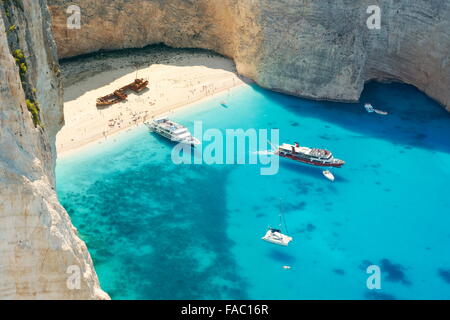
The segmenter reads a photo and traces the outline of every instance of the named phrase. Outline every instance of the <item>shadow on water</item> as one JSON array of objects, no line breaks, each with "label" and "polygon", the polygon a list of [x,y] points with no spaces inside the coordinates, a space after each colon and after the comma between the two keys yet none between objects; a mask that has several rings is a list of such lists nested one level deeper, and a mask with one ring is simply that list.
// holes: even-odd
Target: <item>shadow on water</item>
[{"label": "shadow on water", "polygon": [[[173,153],[169,153],[166,157],[179,156],[181,160],[186,160],[188,165],[190,163],[195,163],[196,158],[201,164],[203,157],[202,150],[198,147],[189,146],[185,146],[181,151]],[[157,142],[169,148],[173,151],[175,147],[180,143],[172,141],[154,132],[149,131],[148,134],[152,137],[157,140]],[[185,153],[187,149],[188,154]]]},{"label": "shadow on water", "polygon": [[300,175],[306,175],[319,180],[322,180],[323,176],[322,174],[322,170],[316,167],[310,166],[290,160],[284,159],[280,159],[280,167],[287,169],[291,171]]},{"label": "shadow on water", "polygon": [[291,171],[300,175],[306,175],[318,180],[325,180],[326,178],[324,177],[322,172],[325,170],[331,170],[336,179],[336,182],[348,182],[349,180],[342,176],[338,173],[339,169],[332,169],[320,167],[316,167],[301,163],[296,162],[292,160],[280,159],[280,167],[287,169]]},{"label": "shadow on water", "polygon": [[150,131],[148,131],[148,135],[157,140],[157,142],[165,146],[170,147],[170,149],[171,149],[177,145],[177,143],[166,138],[157,133]]},{"label": "shadow on water", "polygon": [[[374,82],[370,82],[366,86],[360,99],[361,103],[344,103],[320,101],[301,99],[278,93],[269,93],[264,89],[257,86],[252,87],[257,91],[263,92],[267,98],[282,104],[289,111],[303,117],[319,118],[327,122],[335,124],[359,134],[376,137],[396,144],[441,151],[450,153],[450,114],[439,104],[411,85],[396,83],[386,84]],[[385,116],[367,113],[362,105],[368,101],[377,109],[388,111],[389,115]]]},{"label": "shadow on water", "polygon": [[268,255],[269,255],[270,258],[278,262],[287,264],[291,264],[295,263],[296,259],[296,257],[283,251],[284,248],[272,248]]}]

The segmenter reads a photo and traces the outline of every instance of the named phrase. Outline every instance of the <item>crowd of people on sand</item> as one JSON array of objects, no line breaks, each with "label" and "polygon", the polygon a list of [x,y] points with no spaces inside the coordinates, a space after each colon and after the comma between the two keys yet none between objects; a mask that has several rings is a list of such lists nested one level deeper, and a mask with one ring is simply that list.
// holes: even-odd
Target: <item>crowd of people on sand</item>
[{"label": "crowd of people on sand", "polygon": [[[115,133],[141,124],[152,119],[160,113],[172,113],[175,109],[198,101],[202,99],[235,86],[240,81],[230,70],[223,73],[213,66],[214,72],[199,67],[188,69],[197,63],[203,66],[203,58],[210,58],[213,65],[217,62],[221,66],[221,58],[216,62],[217,57],[213,55],[207,55],[203,53],[185,58],[185,53],[175,54],[164,53],[154,54],[150,62],[147,55],[136,55],[131,58],[127,56],[124,61],[138,60],[138,63],[128,64],[124,62],[119,69],[117,62],[120,57],[104,55],[101,65],[97,60],[88,61],[80,67],[79,63],[71,62],[66,64],[64,73],[73,75],[65,80],[70,81],[71,90],[67,91],[70,97],[77,97],[76,101],[71,100],[67,107],[71,109],[66,121],[65,130],[61,132],[58,142],[58,148],[65,152],[96,140],[105,140]],[[148,76],[151,81],[151,91],[138,95],[132,95],[129,102],[124,101],[110,108],[91,108],[91,97],[82,95],[85,91],[84,85],[79,87],[77,80],[84,79],[86,74],[98,74],[115,70],[122,69],[117,73],[121,75],[129,69],[136,69],[135,78],[145,77],[144,72],[156,72]],[[89,105],[88,112],[74,113],[74,109],[85,110],[84,105]],[[160,65],[183,67],[179,69],[165,67]],[[154,65],[154,70],[146,70]],[[223,68],[228,70],[227,65]],[[76,105],[79,99],[80,104]],[[131,80],[127,78],[127,83]],[[85,101],[86,97],[90,101]]]},{"label": "crowd of people on sand", "polygon": [[[126,127],[134,125],[138,125],[148,120],[152,115],[148,110],[140,111],[135,111],[126,106],[125,107],[125,111],[120,112],[118,116],[114,118],[108,119],[108,126],[109,128],[102,132],[105,140],[111,132],[115,132]],[[187,97],[189,102],[194,98],[198,98],[200,92],[200,96],[209,96],[214,94],[221,89],[214,84],[202,84],[201,80],[195,83],[191,80],[187,83],[186,88],[190,89]],[[146,102],[151,106],[156,105],[156,100],[152,100],[148,99],[151,101]],[[162,98],[166,98],[167,102],[169,102],[169,97],[166,97],[162,91],[159,96]],[[233,87],[235,84],[235,80],[233,77]],[[227,85],[222,84],[222,88]],[[124,113],[129,114],[124,116]]]},{"label": "crowd of people on sand", "polygon": [[[126,108],[129,113],[130,117],[128,118],[130,119],[127,124],[130,125],[138,125],[141,121],[146,121],[147,117],[148,119],[149,111],[146,110],[144,111],[135,112],[128,108]],[[108,125],[110,129],[120,129],[123,127],[124,123],[124,117],[122,112],[120,112],[119,116],[116,117],[108,120]]]}]

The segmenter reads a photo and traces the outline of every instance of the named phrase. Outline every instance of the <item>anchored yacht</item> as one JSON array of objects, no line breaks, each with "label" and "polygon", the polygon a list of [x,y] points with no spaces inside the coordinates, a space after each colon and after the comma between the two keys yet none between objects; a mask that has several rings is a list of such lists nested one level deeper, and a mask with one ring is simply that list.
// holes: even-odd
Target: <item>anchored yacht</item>
[{"label": "anchored yacht", "polygon": [[346,163],[342,160],[334,158],[332,153],[330,151],[322,149],[303,147],[296,143],[294,144],[296,145],[286,144],[281,145],[275,153],[279,156],[282,157],[301,162],[316,166],[329,167],[340,167]]},{"label": "anchored yacht", "polygon": [[199,140],[192,135],[187,128],[182,125],[170,120],[167,118],[159,118],[145,123],[151,132],[155,132],[164,137],[172,141],[189,145],[196,146],[201,144]]},{"label": "anchored yacht", "polygon": [[265,236],[261,239],[267,242],[272,243],[277,245],[286,246],[293,240],[293,238],[282,233],[281,230],[275,229],[270,227]]},{"label": "anchored yacht", "polygon": [[[281,211],[279,215],[280,220],[279,229],[277,229],[270,227],[262,239],[263,240],[270,243],[282,246],[288,246],[289,244],[293,239],[292,237],[288,236],[287,225],[283,215]],[[283,223],[287,234],[283,234],[281,230],[283,225]]]}]

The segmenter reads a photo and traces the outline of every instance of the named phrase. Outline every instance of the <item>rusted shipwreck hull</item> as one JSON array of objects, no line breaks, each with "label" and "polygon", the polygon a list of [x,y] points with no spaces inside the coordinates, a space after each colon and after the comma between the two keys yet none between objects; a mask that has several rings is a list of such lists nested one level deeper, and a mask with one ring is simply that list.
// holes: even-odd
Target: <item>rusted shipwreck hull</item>
[{"label": "rusted shipwreck hull", "polygon": [[120,102],[126,100],[128,96],[126,92],[130,90],[138,93],[147,88],[149,82],[143,79],[136,79],[134,82],[115,91],[111,94],[97,99],[97,105],[99,107],[112,105]]}]

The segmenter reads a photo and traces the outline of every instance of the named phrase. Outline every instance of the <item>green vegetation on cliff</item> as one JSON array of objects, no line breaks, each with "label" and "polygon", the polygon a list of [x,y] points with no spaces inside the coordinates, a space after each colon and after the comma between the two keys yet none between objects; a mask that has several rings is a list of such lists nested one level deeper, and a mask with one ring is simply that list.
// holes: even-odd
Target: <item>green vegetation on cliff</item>
[{"label": "green vegetation on cliff", "polygon": [[28,74],[28,69],[27,58],[20,47],[19,40],[20,26],[18,22],[20,21],[19,17],[24,11],[22,0],[1,0],[0,14],[2,14],[4,18],[5,28],[8,40],[9,48],[19,70],[22,85],[26,99],[26,105],[28,110],[31,114],[35,127],[42,127],[39,104],[36,97],[36,90],[32,84],[31,79]]}]

